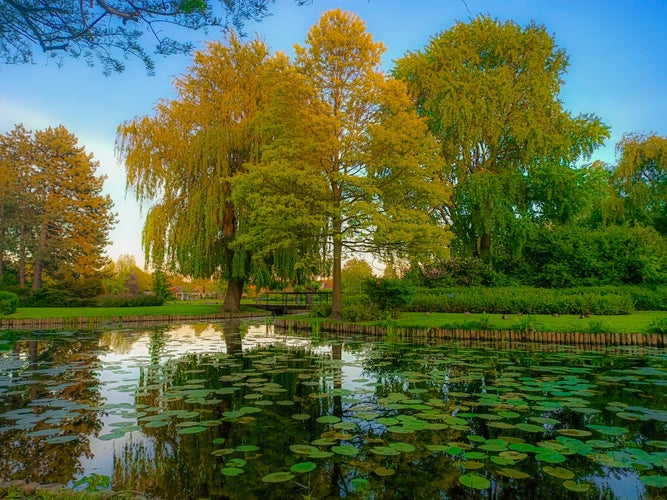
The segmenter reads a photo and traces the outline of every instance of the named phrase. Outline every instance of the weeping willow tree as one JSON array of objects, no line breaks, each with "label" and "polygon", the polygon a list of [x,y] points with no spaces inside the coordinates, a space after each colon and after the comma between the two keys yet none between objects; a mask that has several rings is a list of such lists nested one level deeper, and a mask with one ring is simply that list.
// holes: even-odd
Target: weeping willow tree
[{"label": "weeping willow tree", "polygon": [[210,42],[205,51],[197,53],[187,75],[175,80],[177,99],[160,101],[153,116],[139,117],[124,123],[118,129],[117,154],[124,161],[127,174],[127,190],[133,190],[139,203],[149,204],[142,235],[146,261],[158,268],[165,266],[184,275],[199,278],[220,277],[228,282],[223,311],[239,311],[243,285],[258,264],[236,240],[244,228],[231,195],[231,180],[244,174],[248,163],[258,161],[261,147],[264,143],[260,116],[268,100],[265,78],[271,57],[264,43],[258,39],[243,43],[232,33],[226,43]]}]

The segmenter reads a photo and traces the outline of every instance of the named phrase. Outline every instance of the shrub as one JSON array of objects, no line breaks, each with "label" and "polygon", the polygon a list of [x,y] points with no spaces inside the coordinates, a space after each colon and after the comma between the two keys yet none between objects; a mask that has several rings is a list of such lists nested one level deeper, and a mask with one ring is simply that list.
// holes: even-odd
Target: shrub
[{"label": "shrub", "polygon": [[343,316],[346,321],[356,322],[371,321],[378,320],[383,318],[383,312],[377,308],[366,295],[357,295],[355,296],[345,296],[343,306]]},{"label": "shrub", "polygon": [[62,289],[48,288],[41,288],[22,298],[20,306],[25,307],[67,307],[78,306],[78,304],[70,291]]},{"label": "shrub", "polygon": [[397,317],[400,312],[406,305],[410,303],[413,293],[412,288],[404,281],[399,279],[383,278],[371,278],[364,281],[363,288],[364,293],[370,299],[370,303],[376,307],[383,313],[388,314],[392,317]]},{"label": "shrub", "polygon": [[162,298],[153,295],[131,294],[124,294],[118,295],[111,294],[107,295],[103,295],[96,298],[96,306],[101,307],[136,307],[159,306],[163,305],[164,301]]},{"label": "shrub", "polygon": [[19,303],[19,299],[17,295],[13,293],[2,291],[0,291],[0,315],[8,315],[16,312]]}]

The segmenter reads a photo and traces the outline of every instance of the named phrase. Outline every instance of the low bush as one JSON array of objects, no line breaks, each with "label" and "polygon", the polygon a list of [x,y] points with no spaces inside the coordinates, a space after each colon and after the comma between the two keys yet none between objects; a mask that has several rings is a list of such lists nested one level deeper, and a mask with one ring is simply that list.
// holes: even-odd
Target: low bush
[{"label": "low bush", "polygon": [[601,314],[615,315],[632,313],[635,309],[632,294],[621,287],[615,287],[611,290],[600,291],[596,288],[590,288],[584,293],[578,290],[539,289],[526,287],[501,287],[497,288],[471,287],[470,288],[418,289],[407,309],[417,312],[471,313],[524,314],[573,314],[578,315]]},{"label": "low bush", "polygon": [[42,288],[20,298],[20,307],[79,307],[81,301],[75,297],[73,295],[70,291],[61,289],[49,288]]},{"label": "low bush", "polygon": [[371,304],[381,312],[394,318],[411,302],[413,290],[406,281],[398,279],[384,278],[371,278],[364,281],[362,287],[362,291],[368,298]]},{"label": "low bush", "polygon": [[115,294],[101,295],[95,299],[95,305],[98,307],[135,307],[158,306],[163,305],[164,301],[163,299],[155,295]]},{"label": "low bush", "polygon": [[18,308],[19,303],[19,299],[16,294],[4,291],[0,291],[0,316],[5,315],[13,314]]}]

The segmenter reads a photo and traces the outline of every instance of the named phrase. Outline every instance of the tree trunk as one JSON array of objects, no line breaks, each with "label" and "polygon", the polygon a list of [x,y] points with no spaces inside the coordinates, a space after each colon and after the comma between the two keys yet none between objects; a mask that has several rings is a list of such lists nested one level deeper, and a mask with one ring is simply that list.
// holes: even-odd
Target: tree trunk
[{"label": "tree trunk", "polygon": [[26,254],[25,231],[25,226],[21,226],[19,231],[20,233],[20,243],[19,254],[18,273],[19,287],[23,289],[26,285],[26,274],[25,270],[26,266]]},{"label": "tree trunk", "polygon": [[49,220],[44,221],[40,230],[39,242],[35,253],[35,257],[33,273],[32,288],[33,291],[38,290],[42,287],[42,277],[44,265],[43,256],[45,253],[46,244],[48,236],[48,232]]},{"label": "tree trunk", "polygon": [[333,280],[332,303],[332,309],[328,319],[336,321],[343,321],[343,316],[342,289],[342,284],[341,280],[342,276],[342,246],[341,221],[334,221],[333,256]]},{"label": "tree trunk", "polygon": [[489,233],[485,233],[480,236],[479,243],[479,248],[478,253],[479,257],[483,262],[487,263],[490,261],[491,249],[490,251],[491,243],[491,236]]},{"label": "tree trunk", "polygon": [[227,289],[222,307],[222,311],[236,313],[240,312],[240,304],[243,288],[243,282],[235,279],[229,279]]}]

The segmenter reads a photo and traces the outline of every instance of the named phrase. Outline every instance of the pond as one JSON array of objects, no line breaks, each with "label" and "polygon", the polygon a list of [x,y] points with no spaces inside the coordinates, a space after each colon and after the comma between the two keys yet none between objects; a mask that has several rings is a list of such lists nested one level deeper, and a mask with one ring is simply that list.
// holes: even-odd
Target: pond
[{"label": "pond", "polygon": [[0,342],[0,482],[17,479],[45,483],[61,483],[78,490],[102,488],[138,492],[157,498],[297,499],[466,498],[666,498],[667,492],[667,354],[664,349],[624,347],[591,352],[555,345],[466,346],[459,343],[421,344],[302,337],[274,332],[272,325],[231,321],[210,325],[178,325],[135,331],[34,333],[17,341]]}]

